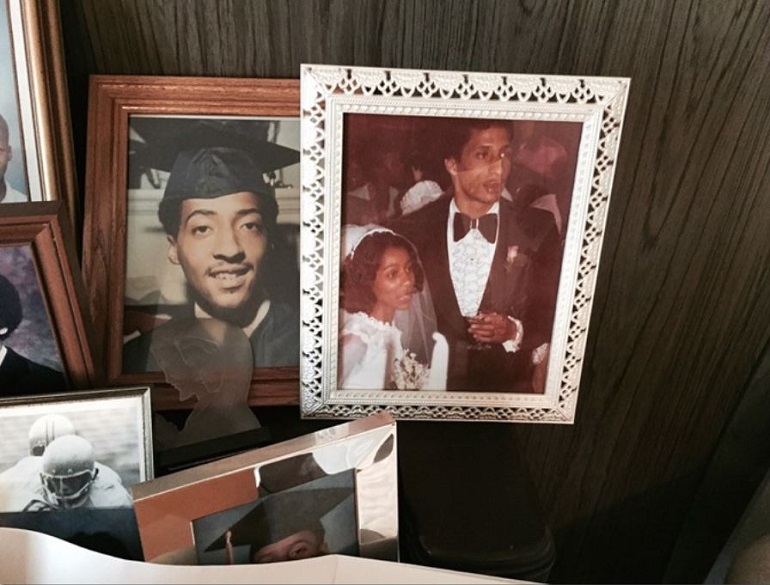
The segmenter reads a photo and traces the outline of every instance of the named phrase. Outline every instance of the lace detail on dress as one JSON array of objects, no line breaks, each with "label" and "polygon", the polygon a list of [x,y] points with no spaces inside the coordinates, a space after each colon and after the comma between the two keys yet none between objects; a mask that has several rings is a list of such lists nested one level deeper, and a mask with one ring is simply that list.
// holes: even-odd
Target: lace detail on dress
[{"label": "lace detail on dress", "polygon": [[[391,324],[384,323],[362,312],[343,315],[343,324],[340,337],[341,341],[339,363],[339,387],[343,389],[361,389],[382,390],[392,387],[392,369],[394,360],[402,357],[404,352],[401,340],[401,331]],[[362,343],[364,347],[363,353],[359,348]]]},{"label": "lace detail on dress", "polygon": [[352,334],[358,336],[365,344],[372,344],[381,345],[391,339],[400,340],[401,334],[400,330],[390,323],[383,322],[363,312],[356,312],[358,313],[349,314],[343,326],[341,335]]}]

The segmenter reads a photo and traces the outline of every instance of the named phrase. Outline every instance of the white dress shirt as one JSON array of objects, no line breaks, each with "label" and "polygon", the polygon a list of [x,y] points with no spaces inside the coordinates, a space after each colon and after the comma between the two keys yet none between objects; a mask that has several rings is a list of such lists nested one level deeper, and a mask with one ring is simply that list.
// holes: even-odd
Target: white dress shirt
[{"label": "white dress shirt", "polygon": [[[497,230],[494,243],[490,243],[475,226],[459,241],[454,241],[454,215],[459,212],[454,199],[450,203],[447,226],[447,242],[450,273],[460,312],[464,316],[473,316],[478,312],[490,274],[500,230],[499,211],[500,205],[497,201],[487,213],[498,215]],[[511,316],[507,316],[516,326],[516,333],[513,339],[506,340],[502,344],[506,351],[510,353],[518,351],[523,337],[523,327],[521,321]]]},{"label": "white dress shirt", "polygon": [[[453,228],[454,217],[459,211],[453,199],[450,204],[447,226],[447,241],[450,272],[451,278],[461,314],[465,316],[472,316],[477,313],[488,281],[495,252],[496,244],[488,242],[476,227],[472,227],[460,241],[454,241]],[[499,214],[499,201],[490,208],[488,214]],[[499,221],[495,239],[496,243],[499,232]]]}]

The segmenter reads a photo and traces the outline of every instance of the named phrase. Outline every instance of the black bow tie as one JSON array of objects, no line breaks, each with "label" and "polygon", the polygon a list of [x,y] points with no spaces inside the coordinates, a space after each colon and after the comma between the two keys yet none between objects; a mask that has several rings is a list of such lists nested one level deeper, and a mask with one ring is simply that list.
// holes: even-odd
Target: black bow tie
[{"label": "black bow tie", "polygon": [[458,241],[465,237],[469,230],[473,228],[477,228],[489,243],[494,243],[496,238],[498,215],[494,213],[487,214],[477,219],[472,219],[467,215],[457,211],[454,216],[454,241]]}]

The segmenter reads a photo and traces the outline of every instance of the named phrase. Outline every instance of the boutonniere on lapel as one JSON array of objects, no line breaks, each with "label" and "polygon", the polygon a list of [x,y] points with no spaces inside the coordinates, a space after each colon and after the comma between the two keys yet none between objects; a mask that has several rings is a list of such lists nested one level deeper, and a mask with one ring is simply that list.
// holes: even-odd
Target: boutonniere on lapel
[{"label": "boutonniere on lapel", "polygon": [[516,269],[520,269],[526,266],[529,261],[529,257],[525,254],[519,252],[519,247],[516,245],[512,245],[507,248],[505,267],[506,271],[509,273]]}]

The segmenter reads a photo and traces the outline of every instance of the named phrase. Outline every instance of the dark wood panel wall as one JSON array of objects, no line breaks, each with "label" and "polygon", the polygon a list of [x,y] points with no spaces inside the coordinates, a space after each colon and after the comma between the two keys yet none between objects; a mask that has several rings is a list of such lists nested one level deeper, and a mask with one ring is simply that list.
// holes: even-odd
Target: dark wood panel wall
[{"label": "dark wood panel wall", "polygon": [[770,1],[753,0],[61,0],[62,15],[78,165],[83,176],[88,74],[120,74],[297,77],[302,62],[528,73],[627,76],[633,79],[603,251],[576,421],[573,426],[521,425],[518,430],[525,456],[556,539],[557,561],[549,579],[554,582],[648,582],[701,580],[750,493],[748,472],[721,484],[743,486],[726,492],[715,503],[721,509],[701,505],[701,513],[721,519],[708,539],[695,539],[675,569],[667,568],[686,520],[720,440],[754,375],[770,357]]}]

